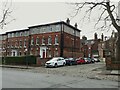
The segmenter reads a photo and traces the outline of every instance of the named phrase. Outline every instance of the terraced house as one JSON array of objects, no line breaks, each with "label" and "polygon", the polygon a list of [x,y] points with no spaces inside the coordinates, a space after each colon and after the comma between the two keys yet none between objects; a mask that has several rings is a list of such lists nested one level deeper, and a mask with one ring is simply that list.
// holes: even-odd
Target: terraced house
[{"label": "terraced house", "polygon": [[6,32],[5,36],[4,37],[4,44],[3,46],[2,44],[2,49],[4,45],[4,49],[5,51],[2,53],[7,56],[18,56],[31,55],[40,56],[40,58],[51,58],[56,56],[69,57],[79,57],[80,53],[80,32],[82,31],[77,28],[77,24],[75,24],[75,26],[70,25],[70,21],[68,18],[65,23],[64,21],[50,23],[46,24],[39,25],[33,26],[28,27],[28,29],[22,30],[18,30],[10,32]]}]

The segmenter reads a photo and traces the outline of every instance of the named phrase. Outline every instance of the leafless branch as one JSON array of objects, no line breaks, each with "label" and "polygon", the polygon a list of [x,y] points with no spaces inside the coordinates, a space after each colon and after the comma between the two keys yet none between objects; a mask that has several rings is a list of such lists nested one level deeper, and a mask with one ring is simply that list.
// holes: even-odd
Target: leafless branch
[{"label": "leafless branch", "polygon": [[96,26],[100,21],[102,17],[106,10],[105,8],[104,10],[101,14],[96,23],[94,27],[96,27]]},{"label": "leafless branch", "polygon": [[[11,22],[15,20],[14,18],[11,18],[12,10],[11,11],[12,1],[10,4],[10,1],[8,6],[8,1],[6,2],[4,2],[3,7],[3,11],[2,9],[3,12],[1,17],[2,17],[0,21],[0,28],[3,29],[3,27],[10,23]],[[10,20],[9,21],[9,19],[10,19]]]}]

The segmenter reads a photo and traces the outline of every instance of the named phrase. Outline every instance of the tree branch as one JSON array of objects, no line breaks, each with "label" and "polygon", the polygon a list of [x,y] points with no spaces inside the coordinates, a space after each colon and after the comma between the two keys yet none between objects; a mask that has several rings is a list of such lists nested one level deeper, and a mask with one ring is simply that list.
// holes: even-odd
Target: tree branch
[{"label": "tree branch", "polygon": [[9,18],[12,12],[11,9],[12,1],[9,5],[8,7],[8,1],[4,3],[6,4],[3,5],[3,13],[1,17],[2,17],[0,21],[0,27],[2,30],[4,26],[15,20],[16,19],[10,18],[12,19],[8,21]]}]

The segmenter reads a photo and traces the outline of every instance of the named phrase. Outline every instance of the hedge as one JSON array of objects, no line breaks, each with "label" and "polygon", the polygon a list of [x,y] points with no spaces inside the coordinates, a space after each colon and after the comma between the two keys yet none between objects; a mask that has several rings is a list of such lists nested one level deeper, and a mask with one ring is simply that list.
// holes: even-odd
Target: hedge
[{"label": "hedge", "polygon": [[5,64],[9,64],[22,65],[27,65],[25,64],[31,65],[36,64],[36,57],[34,56],[18,56],[16,57],[5,57]]}]

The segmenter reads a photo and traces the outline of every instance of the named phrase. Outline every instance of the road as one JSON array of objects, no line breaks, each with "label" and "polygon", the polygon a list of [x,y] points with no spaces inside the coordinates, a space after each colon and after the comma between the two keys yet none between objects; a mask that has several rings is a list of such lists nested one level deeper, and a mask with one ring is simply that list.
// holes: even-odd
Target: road
[{"label": "road", "polygon": [[104,80],[100,80],[90,79],[78,77],[74,77],[58,75],[38,73],[23,71],[12,69],[3,68],[2,71],[2,88],[118,88],[118,82],[114,81]]}]

